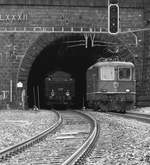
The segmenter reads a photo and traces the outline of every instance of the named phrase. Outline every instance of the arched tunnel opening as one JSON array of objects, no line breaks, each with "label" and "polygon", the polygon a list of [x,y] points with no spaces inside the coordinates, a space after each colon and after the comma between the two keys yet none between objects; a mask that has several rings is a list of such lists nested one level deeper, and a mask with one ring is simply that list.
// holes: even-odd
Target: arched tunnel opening
[{"label": "arched tunnel opening", "polygon": [[91,45],[91,41],[89,38],[87,41],[87,45],[85,45],[85,40],[84,36],[78,35],[73,35],[71,36],[63,37],[54,41],[51,43],[41,51],[33,63],[29,74],[27,86],[28,103],[28,107],[32,108],[35,104],[39,106],[40,108],[49,109],[46,105],[45,99],[44,94],[45,96],[45,80],[46,76],[50,73],[58,70],[66,72],[70,74],[73,79],[74,77],[75,83],[75,104],[74,108],[81,108],[86,100],[86,72],[89,67],[97,61],[97,59],[101,58],[102,57],[106,58],[112,56],[112,54],[108,52],[107,53],[106,45],[101,44],[101,46],[96,46],[92,47]]}]

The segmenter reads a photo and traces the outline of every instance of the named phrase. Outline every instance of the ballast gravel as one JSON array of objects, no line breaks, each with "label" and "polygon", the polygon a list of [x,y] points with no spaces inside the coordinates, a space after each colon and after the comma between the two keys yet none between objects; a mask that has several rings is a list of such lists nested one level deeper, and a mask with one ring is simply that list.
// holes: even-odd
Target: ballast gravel
[{"label": "ballast gravel", "polygon": [[150,124],[144,123],[131,119],[126,119],[122,117],[115,116],[108,114],[97,112],[89,112],[98,120],[100,127],[100,134],[95,148],[92,153],[86,160],[86,165],[150,165]]},{"label": "ballast gravel", "polygon": [[26,111],[20,110],[1,110],[0,113],[0,150],[2,150],[13,145],[21,142],[43,131],[51,126],[57,119],[57,118],[56,114],[52,111],[36,111],[30,110]]}]

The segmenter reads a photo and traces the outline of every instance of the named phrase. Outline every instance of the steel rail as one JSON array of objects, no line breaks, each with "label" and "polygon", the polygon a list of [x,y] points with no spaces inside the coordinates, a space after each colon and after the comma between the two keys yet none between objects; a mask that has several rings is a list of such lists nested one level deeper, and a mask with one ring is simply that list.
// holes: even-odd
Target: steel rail
[{"label": "steel rail", "polygon": [[91,146],[92,148],[93,143],[95,140],[97,136],[98,129],[98,125],[97,124],[96,119],[95,119],[91,116],[82,112],[78,112],[81,114],[85,116],[91,121],[92,125],[89,137],[86,140],[79,149],[68,158],[62,165],[72,165],[77,164],[81,162],[83,157],[84,157],[87,151],[90,152],[88,151]]},{"label": "steel rail", "polygon": [[46,138],[46,136],[50,133],[51,133],[57,129],[60,125],[62,122],[62,118],[60,114],[56,111],[54,112],[57,114],[58,120],[49,128],[43,131],[37,135],[34,136],[26,140],[15,145],[2,150],[0,150],[0,162],[1,162],[20,152],[21,152],[30,147],[34,144],[37,143],[45,138]]}]

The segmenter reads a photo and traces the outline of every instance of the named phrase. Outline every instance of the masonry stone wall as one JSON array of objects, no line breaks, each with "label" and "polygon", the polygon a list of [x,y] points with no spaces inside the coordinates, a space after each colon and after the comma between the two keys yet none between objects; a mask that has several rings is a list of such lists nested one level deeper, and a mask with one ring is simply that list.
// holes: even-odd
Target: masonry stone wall
[{"label": "masonry stone wall", "polygon": [[143,22],[145,30],[144,33],[144,42],[143,59],[143,68],[142,73],[143,77],[139,96],[137,100],[139,103],[139,105],[144,106],[150,106],[150,29],[149,31],[150,27],[150,3],[147,3],[147,5],[145,5],[144,10],[144,17]]}]

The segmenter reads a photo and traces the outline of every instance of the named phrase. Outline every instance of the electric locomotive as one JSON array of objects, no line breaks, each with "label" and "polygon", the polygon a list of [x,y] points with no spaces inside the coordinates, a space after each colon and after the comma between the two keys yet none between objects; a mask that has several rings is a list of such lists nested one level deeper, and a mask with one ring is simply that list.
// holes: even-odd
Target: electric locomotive
[{"label": "electric locomotive", "polygon": [[125,113],[127,109],[133,108],[133,107],[135,103],[136,90],[135,69],[134,64],[130,62],[116,61],[105,61],[101,62],[98,62],[92,66],[87,70],[87,106],[96,110],[104,111],[104,112],[108,111],[112,111]]},{"label": "electric locomotive", "polygon": [[45,95],[46,103],[49,108],[68,108],[73,106],[74,102],[74,80],[71,76],[71,75],[65,72],[61,71],[56,71],[48,76],[45,80]]}]

